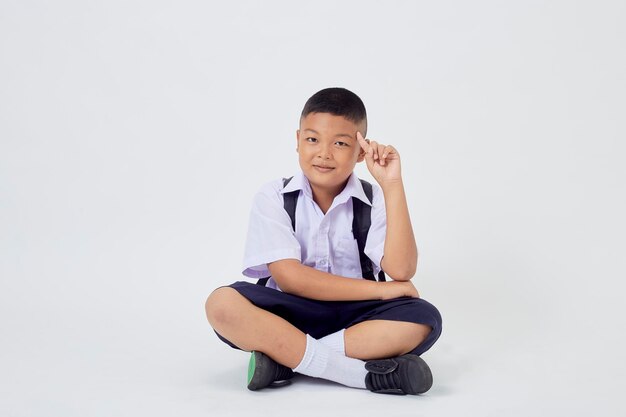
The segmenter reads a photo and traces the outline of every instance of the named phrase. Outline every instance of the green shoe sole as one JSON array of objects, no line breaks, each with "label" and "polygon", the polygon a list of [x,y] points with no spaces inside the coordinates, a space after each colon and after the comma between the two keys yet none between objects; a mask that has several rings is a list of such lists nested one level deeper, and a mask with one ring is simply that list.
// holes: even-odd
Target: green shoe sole
[{"label": "green shoe sole", "polygon": [[293,371],[286,367],[277,363],[261,352],[252,351],[248,366],[247,385],[248,389],[254,391],[266,388],[276,388],[285,386],[291,384],[290,380],[293,376]]}]

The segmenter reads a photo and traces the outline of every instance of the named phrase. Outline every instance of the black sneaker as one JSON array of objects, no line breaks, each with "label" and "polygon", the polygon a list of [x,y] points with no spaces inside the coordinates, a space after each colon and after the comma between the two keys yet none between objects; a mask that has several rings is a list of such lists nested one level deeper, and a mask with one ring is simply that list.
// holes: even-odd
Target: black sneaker
[{"label": "black sneaker", "polygon": [[253,351],[249,362],[248,371],[248,389],[254,391],[267,387],[274,388],[285,386],[291,383],[290,379],[295,375],[291,369],[276,362],[262,352]]},{"label": "black sneaker", "polygon": [[365,368],[369,371],[365,380],[367,389],[377,393],[396,394],[401,395],[410,394],[414,395],[421,394],[429,390],[432,385],[432,374],[426,362],[417,355],[407,354],[395,358],[366,361]]}]

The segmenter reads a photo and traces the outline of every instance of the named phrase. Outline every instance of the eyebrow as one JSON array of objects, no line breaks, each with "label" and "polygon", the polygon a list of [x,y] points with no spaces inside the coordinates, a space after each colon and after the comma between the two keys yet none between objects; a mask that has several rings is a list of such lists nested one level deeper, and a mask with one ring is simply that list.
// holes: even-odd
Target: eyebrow
[{"label": "eyebrow", "polygon": [[[354,137],[346,133],[342,133],[335,135],[335,138],[344,137],[352,139],[354,139]],[[319,132],[309,128],[303,130],[306,131],[311,132],[318,135],[319,135]]]}]

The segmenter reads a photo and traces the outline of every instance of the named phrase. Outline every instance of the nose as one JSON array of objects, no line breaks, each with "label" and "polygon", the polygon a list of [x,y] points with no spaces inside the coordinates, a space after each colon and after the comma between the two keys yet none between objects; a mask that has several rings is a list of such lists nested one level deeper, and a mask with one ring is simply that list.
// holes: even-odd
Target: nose
[{"label": "nose", "polygon": [[319,149],[318,157],[327,160],[327,159],[331,159],[332,154],[331,151],[331,145],[329,144],[322,144]]}]

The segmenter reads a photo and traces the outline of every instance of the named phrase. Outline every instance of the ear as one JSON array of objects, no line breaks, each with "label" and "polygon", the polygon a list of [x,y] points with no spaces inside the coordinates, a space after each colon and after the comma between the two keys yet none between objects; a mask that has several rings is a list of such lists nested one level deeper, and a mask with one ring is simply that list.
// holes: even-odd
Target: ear
[{"label": "ear", "polygon": [[298,153],[299,149],[299,139],[300,131],[299,128],[296,132],[296,150]]},{"label": "ear", "polygon": [[360,148],[359,155],[358,153],[357,163],[360,162],[362,162],[365,158],[365,152],[363,148]]}]

